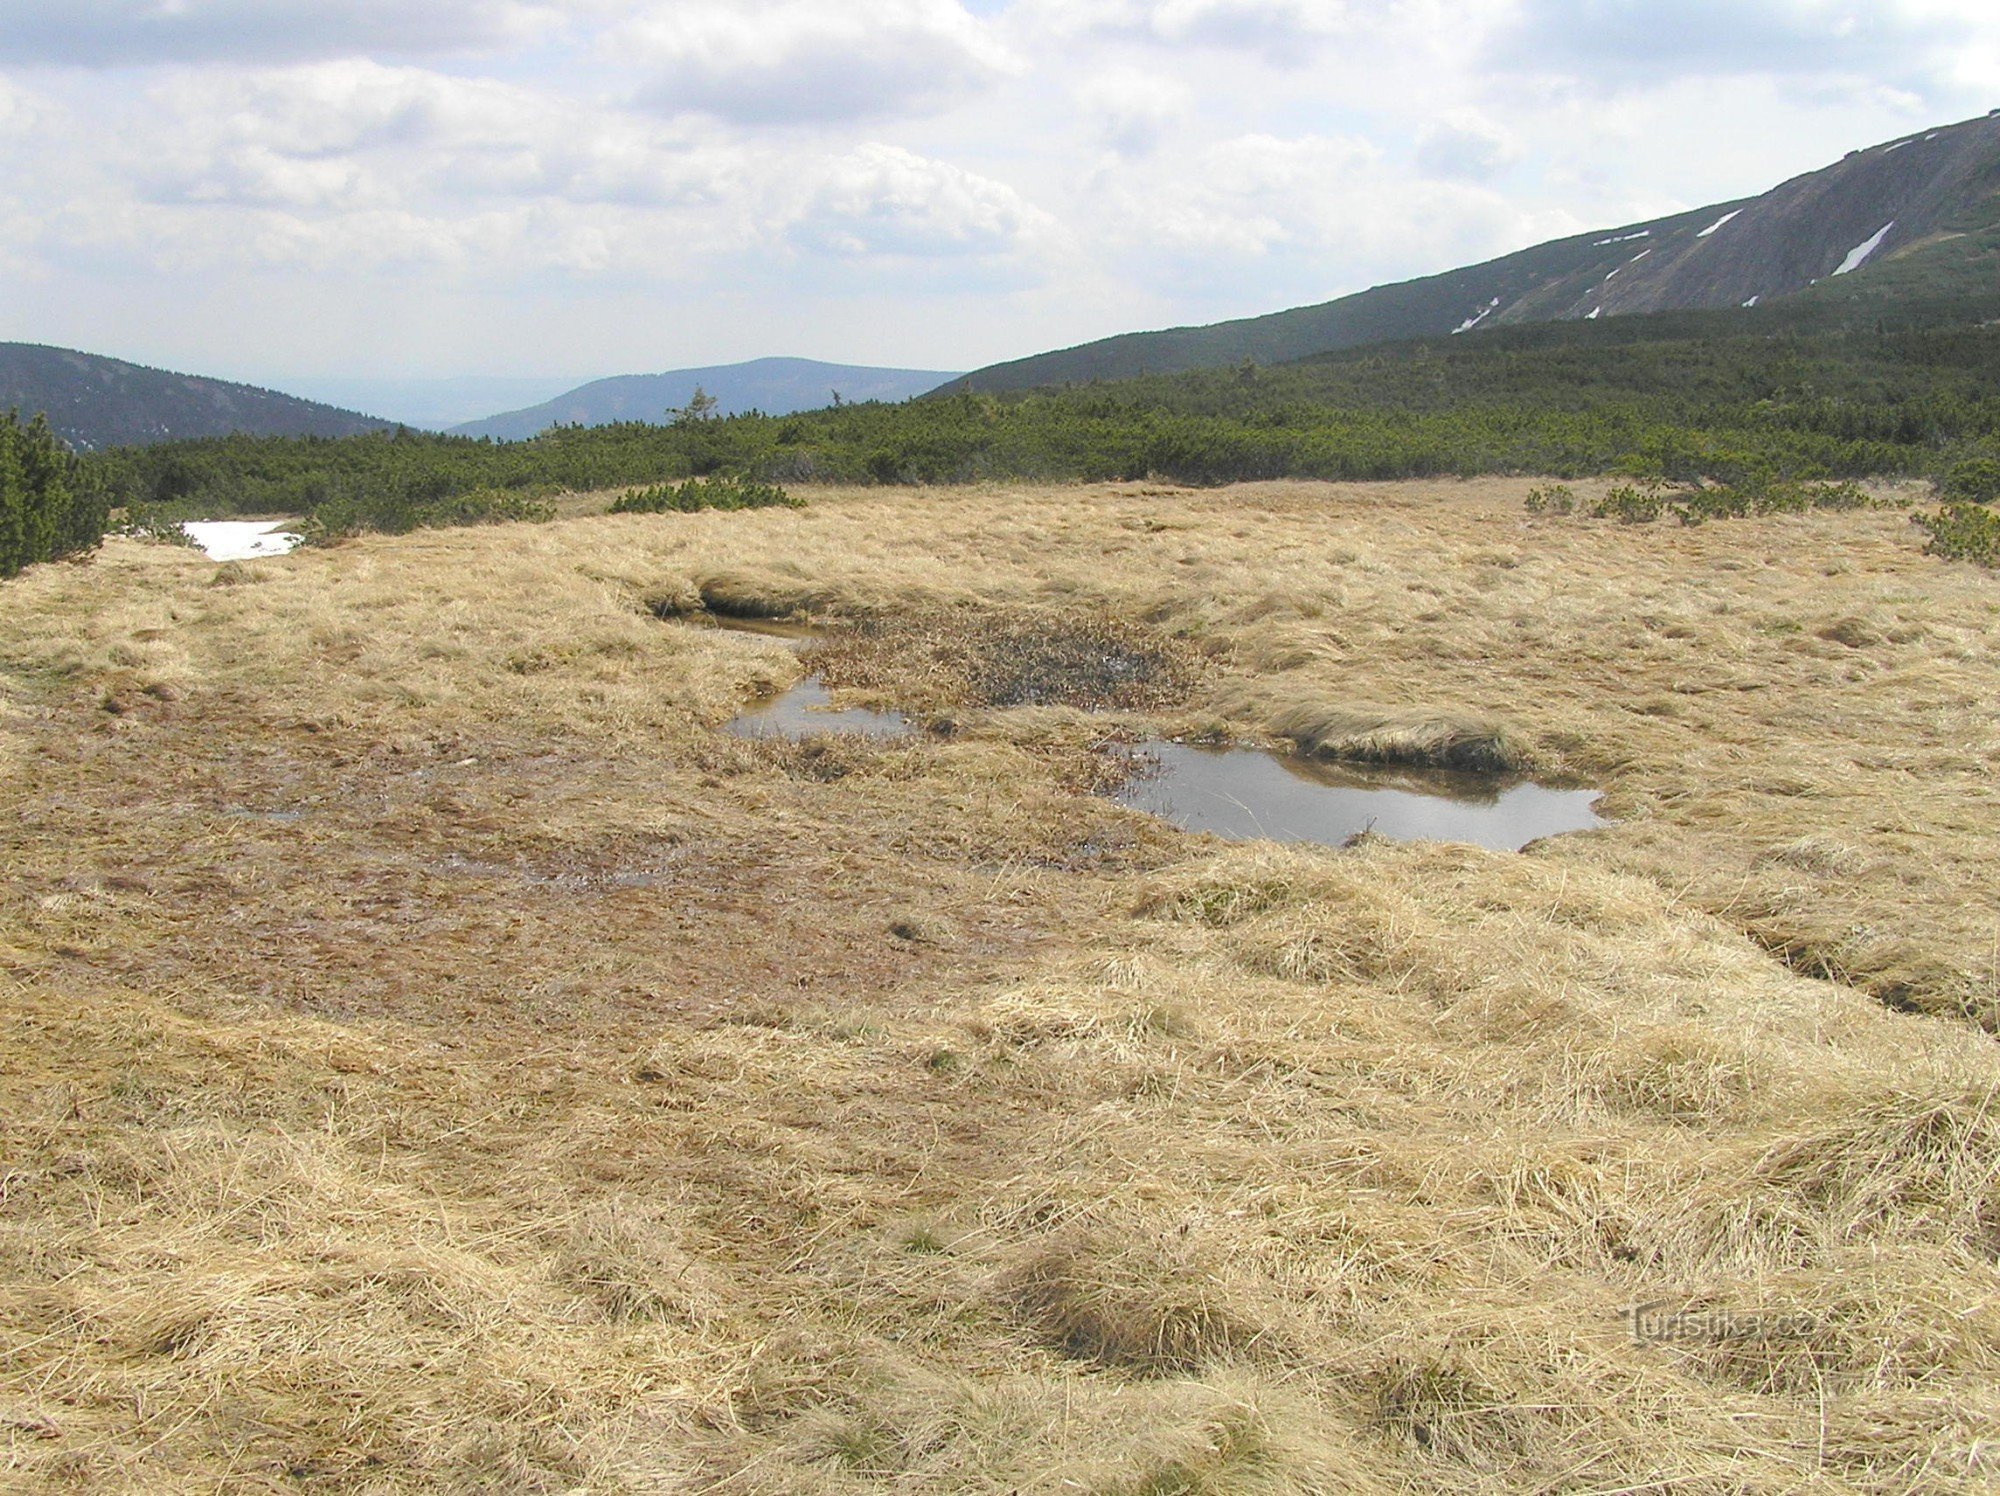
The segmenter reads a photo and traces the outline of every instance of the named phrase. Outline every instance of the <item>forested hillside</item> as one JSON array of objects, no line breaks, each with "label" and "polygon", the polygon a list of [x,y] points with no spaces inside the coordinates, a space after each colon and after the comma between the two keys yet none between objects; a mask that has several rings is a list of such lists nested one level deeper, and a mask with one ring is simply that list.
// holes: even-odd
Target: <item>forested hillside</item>
[{"label": "forested hillside", "polygon": [[231,434],[343,436],[387,428],[388,422],[251,386],[159,370],[96,355],[30,344],[0,344],[0,408],[47,414],[51,428],[61,440],[80,451]]}]

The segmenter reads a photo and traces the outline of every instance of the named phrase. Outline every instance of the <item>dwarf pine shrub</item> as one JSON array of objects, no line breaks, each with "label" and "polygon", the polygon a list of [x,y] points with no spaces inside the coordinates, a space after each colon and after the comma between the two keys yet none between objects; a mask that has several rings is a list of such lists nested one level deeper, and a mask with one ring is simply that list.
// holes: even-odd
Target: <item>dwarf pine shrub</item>
[{"label": "dwarf pine shrub", "polygon": [[1927,553],[1948,559],[1965,560],[1990,568],[2000,568],[2000,514],[1989,508],[1973,504],[1955,504],[1946,506],[1935,515],[1915,515],[1912,522],[1929,532],[1931,539],[1926,547]]},{"label": "dwarf pine shrub", "polygon": [[777,485],[731,476],[715,476],[687,481],[677,485],[661,484],[628,491],[612,505],[612,514],[649,514],[698,511],[708,509],[737,510],[769,507],[803,507],[804,502]]},{"label": "dwarf pine shrub", "polygon": [[1945,497],[1958,502],[1985,504],[2000,498],[2000,459],[1981,457],[1959,462],[1949,470],[1941,487]]},{"label": "dwarf pine shrub", "polygon": [[31,564],[89,552],[101,542],[108,522],[108,507],[101,486],[78,464],[40,415],[25,425],[13,411],[0,415],[0,578],[12,577]]}]

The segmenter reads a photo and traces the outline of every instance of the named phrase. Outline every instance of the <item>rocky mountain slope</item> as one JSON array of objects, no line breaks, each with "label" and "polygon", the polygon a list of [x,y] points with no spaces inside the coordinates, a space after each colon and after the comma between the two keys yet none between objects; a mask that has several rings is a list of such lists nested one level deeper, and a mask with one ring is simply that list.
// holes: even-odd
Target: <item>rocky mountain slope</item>
[{"label": "rocky mountain slope", "polygon": [[344,436],[385,428],[389,422],[242,384],[147,368],[108,357],[30,344],[0,343],[0,409],[17,409],[25,416],[45,412],[58,436],[80,450],[231,434]]},{"label": "rocky mountain slope", "polygon": [[1548,243],[1482,264],[1362,292],[1324,304],[1213,325],[1125,335],[981,369],[945,388],[996,391],[1220,366],[1243,361],[1282,362],[1372,342],[1461,334],[1512,324],[1607,317],[1660,311],[1758,307],[1795,297],[1816,286],[1917,256],[1942,275],[1956,258],[1989,246],[1977,231],[1993,227],[1995,193],[2000,191],[2000,117],[1990,116],[1911,135],[1849,156],[1829,167],[1791,180],[1759,197],[1710,205],[1681,214]]},{"label": "rocky mountain slope", "polygon": [[698,388],[716,400],[719,416],[757,410],[774,416],[823,407],[835,402],[895,401],[915,397],[956,376],[947,372],[838,365],[797,358],[767,358],[734,365],[696,368],[657,374],[614,377],[589,383],[543,404],[455,427],[452,434],[524,440],[558,424],[593,426],[622,421],[662,422],[669,410],[685,407]]}]

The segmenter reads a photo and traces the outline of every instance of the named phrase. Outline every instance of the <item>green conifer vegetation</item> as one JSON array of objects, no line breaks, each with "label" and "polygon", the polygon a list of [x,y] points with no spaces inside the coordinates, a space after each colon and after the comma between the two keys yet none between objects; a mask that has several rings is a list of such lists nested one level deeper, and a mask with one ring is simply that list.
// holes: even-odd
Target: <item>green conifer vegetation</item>
[{"label": "green conifer vegetation", "polygon": [[97,547],[106,528],[108,510],[96,473],[70,454],[55,437],[41,416],[26,424],[12,411],[0,416],[0,578],[12,577],[31,564],[84,553]]},{"label": "green conifer vegetation", "polygon": [[239,436],[106,452],[91,459],[121,503],[309,516],[328,503],[362,504],[383,492],[438,498],[486,490],[543,498],[556,492],[638,488],[717,476],[758,483],[955,483],[1002,479],[1097,481],[1157,476],[1198,485],[1284,477],[1350,480],[1515,473],[1570,477],[1611,472],[1737,487],[1879,477],[1928,477],[1964,490],[1979,486],[2000,455],[2000,329],[1932,308],[1895,318],[1872,307],[1866,317],[1827,318],[1822,311],[1750,321],[1728,313],[1683,313],[1531,327],[1343,352],[1271,369],[1232,368],[1004,395],[950,394],[899,404],[851,403],[807,413],[554,428],[527,442],[500,442],[399,431],[334,439]]}]

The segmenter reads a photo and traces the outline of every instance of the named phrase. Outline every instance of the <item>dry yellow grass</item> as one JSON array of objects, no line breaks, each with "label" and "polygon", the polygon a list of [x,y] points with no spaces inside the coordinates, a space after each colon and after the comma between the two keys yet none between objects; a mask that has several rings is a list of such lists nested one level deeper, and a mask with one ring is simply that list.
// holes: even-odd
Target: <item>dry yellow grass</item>
[{"label": "dry yellow grass", "polygon": [[[611,519],[375,540],[245,567],[129,543],[0,588],[0,1484],[25,1490],[684,1491],[1975,1490],[2000,1484],[2000,1054],[1994,1047],[2000,586],[1926,557],[1893,513],[1639,529],[1522,517],[1523,483],[1476,484],[817,493],[807,511]],[[1615,827],[1512,855],[1368,842],[1343,852],[1201,842],[1079,792],[1107,726],[1281,736],[1339,751],[1419,755],[1466,742],[1605,787]],[[1179,703],[1097,718],[1067,707],[984,708],[895,656],[896,620],[970,616],[1063,626],[1106,613],[1198,660]],[[711,727],[801,667],[783,644],[655,618],[703,598],[887,621],[851,674],[869,694],[932,693],[949,735],[819,750],[724,740]],[[1658,1301],[1691,1311],[1788,1316],[1784,1338],[1635,1343],[1620,1310]]]}]

